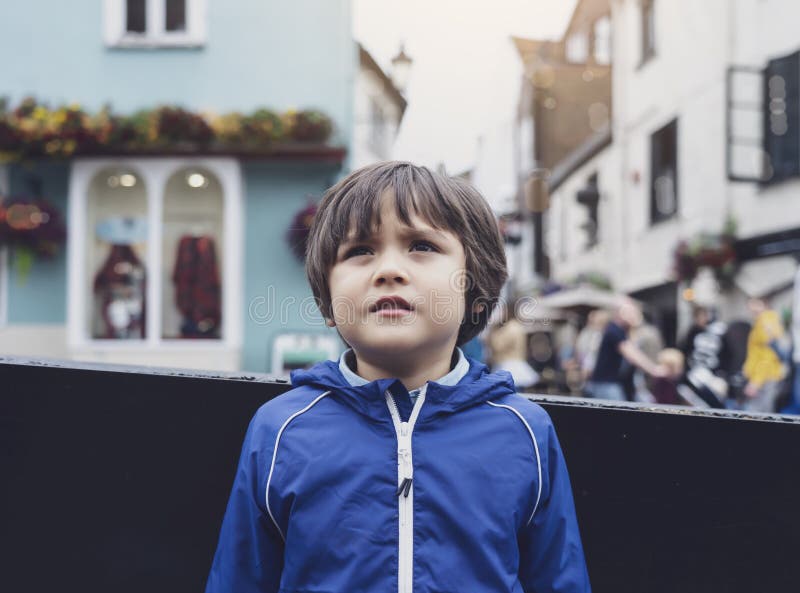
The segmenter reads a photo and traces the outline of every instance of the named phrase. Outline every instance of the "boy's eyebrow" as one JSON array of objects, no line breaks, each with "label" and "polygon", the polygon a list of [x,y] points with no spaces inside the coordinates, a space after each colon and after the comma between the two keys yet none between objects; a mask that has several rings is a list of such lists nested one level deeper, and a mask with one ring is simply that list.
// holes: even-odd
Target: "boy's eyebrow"
[{"label": "boy's eyebrow", "polygon": [[[437,241],[446,241],[446,238],[442,232],[436,229],[428,227],[429,228],[404,227],[401,236],[409,238],[422,238]],[[352,232],[345,237],[339,245],[340,247],[361,241],[366,241],[377,235],[381,235],[379,230],[364,238],[359,238]]]},{"label": "boy's eyebrow", "polygon": [[403,232],[404,235],[410,237],[428,238],[434,240],[444,241],[447,239],[442,232],[433,228],[424,228],[406,227]]}]

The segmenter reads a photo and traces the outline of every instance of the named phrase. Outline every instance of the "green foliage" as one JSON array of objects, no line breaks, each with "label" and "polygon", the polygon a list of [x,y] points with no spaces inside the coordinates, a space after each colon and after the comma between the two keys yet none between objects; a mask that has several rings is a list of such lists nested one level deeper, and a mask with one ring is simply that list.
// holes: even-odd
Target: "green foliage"
[{"label": "green foliage", "polygon": [[161,106],[125,115],[115,114],[109,105],[94,114],[89,114],[76,104],[51,108],[31,98],[25,99],[12,109],[6,99],[0,98],[0,162],[36,158],[65,158],[76,155],[131,154],[161,151],[247,152],[258,153],[270,150],[277,143],[324,143],[329,139],[333,127],[330,118],[318,110],[290,111],[281,114],[262,107],[249,114],[235,112],[218,115],[196,113],[178,106]]}]

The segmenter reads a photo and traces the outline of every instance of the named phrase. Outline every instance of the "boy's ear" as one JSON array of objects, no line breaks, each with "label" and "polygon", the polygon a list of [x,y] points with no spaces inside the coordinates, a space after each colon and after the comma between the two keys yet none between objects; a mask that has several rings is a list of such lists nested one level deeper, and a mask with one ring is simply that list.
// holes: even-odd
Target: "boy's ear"
[{"label": "boy's ear", "polygon": [[473,312],[476,313],[480,313],[484,311],[485,309],[485,305],[480,303],[473,305]]},{"label": "boy's ear", "polygon": [[325,318],[325,322],[326,326],[331,327],[335,327],[335,321],[329,318]]}]

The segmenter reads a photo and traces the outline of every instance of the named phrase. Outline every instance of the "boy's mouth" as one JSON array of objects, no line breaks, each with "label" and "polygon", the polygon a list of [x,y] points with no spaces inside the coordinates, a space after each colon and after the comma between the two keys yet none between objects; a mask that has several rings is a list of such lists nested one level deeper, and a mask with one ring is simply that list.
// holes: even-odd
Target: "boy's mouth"
[{"label": "boy's mouth", "polygon": [[408,302],[400,296],[393,295],[380,298],[375,304],[370,307],[370,312],[401,310],[411,311],[413,309]]}]

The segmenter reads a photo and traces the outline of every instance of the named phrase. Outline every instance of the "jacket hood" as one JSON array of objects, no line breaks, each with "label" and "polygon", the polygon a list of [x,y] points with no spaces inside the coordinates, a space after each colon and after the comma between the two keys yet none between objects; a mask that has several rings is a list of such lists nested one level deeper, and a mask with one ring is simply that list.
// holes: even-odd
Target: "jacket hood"
[{"label": "jacket hood", "polygon": [[[360,386],[352,386],[341,373],[338,361],[326,360],[309,369],[292,371],[290,375],[292,387],[309,386],[338,394],[350,405],[362,413],[375,418],[384,418],[386,414],[385,392],[389,390],[394,395],[408,397],[408,392],[398,378],[385,378],[376,380]],[[426,417],[439,412],[454,412],[470,406],[517,392],[511,374],[506,371],[490,372],[485,364],[467,357],[469,370],[456,385],[442,385],[432,381],[427,383],[425,410],[422,415]]]}]

